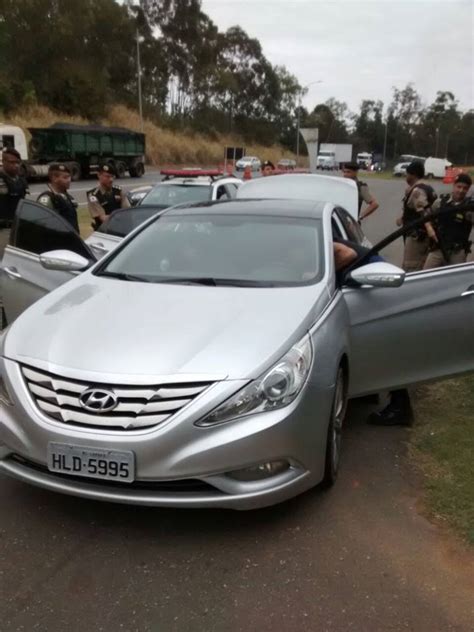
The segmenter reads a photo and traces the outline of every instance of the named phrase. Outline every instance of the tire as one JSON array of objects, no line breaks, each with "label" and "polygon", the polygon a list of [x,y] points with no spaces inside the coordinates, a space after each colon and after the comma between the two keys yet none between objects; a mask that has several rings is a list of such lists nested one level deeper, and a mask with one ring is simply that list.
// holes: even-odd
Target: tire
[{"label": "tire", "polygon": [[71,173],[71,180],[75,182],[81,179],[81,168],[79,164],[77,163],[73,163],[69,165],[69,166]]},{"label": "tire", "polygon": [[427,178],[430,179],[430,180],[434,178],[434,175],[432,173],[428,173],[430,174],[427,174]]},{"label": "tire", "polygon": [[325,489],[333,486],[336,481],[339,469],[342,428],[347,408],[347,376],[341,364],[338,370],[336,382],[334,389],[333,403],[328,428],[326,447],[326,454],[325,469],[322,485]]},{"label": "tire", "polygon": [[131,177],[135,177],[138,178],[143,176],[145,172],[144,166],[143,163],[139,162],[131,166],[130,165],[129,172]]},{"label": "tire", "polygon": [[116,164],[116,172],[117,178],[123,178],[126,176],[127,166],[124,162],[120,161]]}]

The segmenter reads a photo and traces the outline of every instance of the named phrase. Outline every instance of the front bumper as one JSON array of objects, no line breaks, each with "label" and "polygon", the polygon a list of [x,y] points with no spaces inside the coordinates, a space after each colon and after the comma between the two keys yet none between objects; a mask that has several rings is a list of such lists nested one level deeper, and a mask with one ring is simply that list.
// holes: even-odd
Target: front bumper
[{"label": "front bumper", "polygon": [[[332,390],[319,388],[310,382],[295,401],[288,407],[275,411],[253,415],[212,427],[196,427],[195,422],[240,388],[245,382],[218,382],[169,420],[156,427],[129,432],[100,430],[73,426],[51,420],[37,409],[26,387],[18,363],[3,359],[3,374],[14,405],[0,407],[0,471],[21,480],[50,490],[98,500],[139,505],[175,507],[220,507],[238,509],[252,509],[279,503],[308,489],[321,481],[324,469],[327,426],[332,400]],[[135,482],[129,484],[104,481],[53,473],[47,470],[47,450],[49,441],[80,446],[134,451],[136,460]],[[234,471],[276,460],[286,460],[290,466],[283,472],[260,480],[240,481],[228,475]]]}]

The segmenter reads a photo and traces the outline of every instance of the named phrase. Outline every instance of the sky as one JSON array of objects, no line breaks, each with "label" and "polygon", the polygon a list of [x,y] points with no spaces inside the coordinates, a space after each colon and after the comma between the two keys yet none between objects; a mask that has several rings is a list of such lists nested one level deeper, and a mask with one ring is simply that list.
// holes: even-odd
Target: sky
[{"label": "sky", "polygon": [[449,90],[455,94],[463,111],[474,107],[474,0],[202,0],[202,8],[222,31],[234,25],[240,25],[250,36],[258,39],[268,60],[275,65],[285,65],[303,86],[315,81],[322,81],[309,87],[302,103],[309,109],[331,97],[347,102],[352,111],[357,111],[363,99],[383,100],[386,105],[391,101],[392,86],[402,88],[412,81],[426,105],[435,100],[437,90]]}]

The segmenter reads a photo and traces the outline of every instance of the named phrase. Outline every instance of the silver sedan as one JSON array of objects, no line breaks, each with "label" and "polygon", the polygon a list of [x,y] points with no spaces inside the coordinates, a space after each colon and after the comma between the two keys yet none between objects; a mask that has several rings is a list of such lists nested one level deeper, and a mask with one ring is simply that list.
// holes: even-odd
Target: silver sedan
[{"label": "silver sedan", "polygon": [[167,210],[144,223],[97,263],[87,245],[57,216],[29,201],[20,207],[10,244],[3,260],[3,297],[10,326],[0,339],[0,471],[51,490],[108,501],[161,506],[255,508],[281,502],[320,483],[330,487],[337,477],[347,398],[473,370],[474,263],[406,275],[386,262],[367,263],[342,278],[334,269],[333,230],[344,231],[339,208],[328,202],[277,200],[240,200],[220,203],[203,203]]}]

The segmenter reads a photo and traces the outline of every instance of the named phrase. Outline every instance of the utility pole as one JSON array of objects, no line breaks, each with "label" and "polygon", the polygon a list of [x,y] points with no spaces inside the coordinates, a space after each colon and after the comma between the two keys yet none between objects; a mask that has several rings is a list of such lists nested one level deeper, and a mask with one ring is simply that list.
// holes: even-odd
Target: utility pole
[{"label": "utility pole", "polygon": [[137,58],[137,72],[138,94],[139,110],[141,131],[143,132],[143,120],[142,97],[141,73],[140,50],[140,38],[138,28],[136,30],[136,36]]},{"label": "utility pole", "polygon": [[383,155],[382,162],[384,166],[384,170],[385,169],[386,157],[387,144],[388,126],[388,117],[385,122],[384,145],[383,143]]}]

